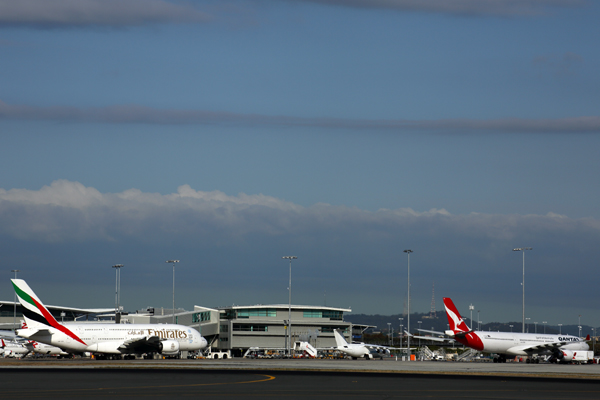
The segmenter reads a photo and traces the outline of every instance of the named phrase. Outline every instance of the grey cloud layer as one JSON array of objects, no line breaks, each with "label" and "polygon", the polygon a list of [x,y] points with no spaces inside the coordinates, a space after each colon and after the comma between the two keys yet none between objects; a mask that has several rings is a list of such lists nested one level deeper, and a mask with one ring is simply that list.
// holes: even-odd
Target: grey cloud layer
[{"label": "grey cloud layer", "polygon": [[[40,29],[84,27],[120,27],[170,23],[201,23],[213,18],[197,8],[194,3],[157,0],[0,0],[0,26],[22,26]],[[334,6],[402,11],[407,12],[419,12],[467,16],[498,16],[503,17],[544,15],[556,7],[573,7],[585,4],[582,0],[289,0],[300,2],[309,2]],[[206,2],[195,2],[196,5],[209,6]],[[237,2],[224,2],[225,6],[234,4]]]},{"label": "grey cloud layer", "polygon": [[0,0],[0,26],[25,26],[37,28],[63,28],[93,26],[121,27],[163,23],[197,23],[209,20],[210,16],[187,4],[178,4],[161,0],[21,0],[17,1],[9,0]]},{"label": "grey cloud layer", "polygon": [[477,16],[500,16],[504,17],[521,16],[532,16],[544,14],[554,7],[574,7],[583,5],[584,1],[574,0],[296,0],[337,6],[376,9],[386,9],[393,10],[458,15]]},{"label": "grey cloud layer", "polygon": [[379,130],[400,131],[414,130],[440,132],[549,132],[600,132],[600,116],[585,116],[555,119],[529,119],[515,118],[482,120],[468,119],[418,120],[383,120],[297,117],[291,116],[273,116],[257,114],[245,114],[199,110],[177,110],[159,109],[136,105],[93,108],[61,107],[38,107],[23,105],[12,105],[0,101],[0,120],[58,121],[66,122],[158,124],[180,124],[254,126],[305,127],[315,127],[339,129]]}]

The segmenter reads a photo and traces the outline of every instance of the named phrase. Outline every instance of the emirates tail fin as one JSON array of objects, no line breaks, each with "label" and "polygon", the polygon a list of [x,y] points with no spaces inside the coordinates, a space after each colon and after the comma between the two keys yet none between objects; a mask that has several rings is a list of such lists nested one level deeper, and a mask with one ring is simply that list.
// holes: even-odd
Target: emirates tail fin
[{"label": "emirates tail fin", "polygon": [[35,334],[35,332],[44,332],[52,328],[56,329],[69,336],[80,343],[85,344],[80,338],[63,325],[58,322],[23,279],[11,279],[15,291],[19,301],[23,308],[23,315],[28,329],[22,330],[25,332],[30,331],[27,336],[19,335],[23,337],[29,337]]}]

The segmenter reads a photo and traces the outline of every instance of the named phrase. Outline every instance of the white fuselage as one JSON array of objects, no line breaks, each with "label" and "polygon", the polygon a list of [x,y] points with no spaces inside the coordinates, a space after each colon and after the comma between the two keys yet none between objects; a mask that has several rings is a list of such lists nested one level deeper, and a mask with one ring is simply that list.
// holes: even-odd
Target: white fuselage
[{"label": "white fuselage", "polygon": [[359,344],[347,344],[343,345],[338,345],[337,349],[352,357],[356,358],[360,358],[370,355],[370,350],[366,346]]},{"label": "white fuselage", "polygon": [[[578,350],[589,350],[588,344],[580,338],[568,335],[543,334],[498,332],[475,331],[467,335],[465,344],[478,350],[491,353],[495,353],[524,356],[535,354],[548,354],[552,353],[554,349],[575,351]],[[566,344],[558,347],[551,345],[565,341]],[[463,343],[464,339],[458,341]]]},{"label": "white fuselage", "polygon": [[25,345],[29,350],[37,354],[47,355],[51,355],[66,356],[70,354],[58,347],[47,344],[35,342],[36,341],[31,341]]},{"label": "white fuselage", "polygon": [[4,357],[12,357],[19,358],[25,356],[31,351],[25,347],[25,345],[18,343],[5,343],[5,346],[0,350]]},{"label": "white fuselage", "polygon": [[65,324],[64,326],[70,333],[54,328],[49,328],[39,332],[35,329],[22,329],[17,331],[18,335],[42,343],[58,347],[69,352],[91,352],[117,354],[131,354],[137,352],[132,350],[127,346],[133,343],[141,343],[144,339],[157,338],[163,343],[167,344],[173,349],[191,351],[204,349],[207,345],[206,339],[202,337],[198,331],[190,327],[170,324]]}]

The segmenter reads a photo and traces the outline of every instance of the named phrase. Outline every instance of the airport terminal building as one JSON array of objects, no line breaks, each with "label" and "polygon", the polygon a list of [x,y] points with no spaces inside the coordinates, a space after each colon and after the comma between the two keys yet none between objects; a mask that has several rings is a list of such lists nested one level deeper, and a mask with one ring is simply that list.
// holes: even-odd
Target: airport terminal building
[{"label": "airport terminal building", "polygon": [[[274,349],[285,349],[287,345],[287,323],[290,307],[286,304],[235,306],[212,309],[198,306],[193,311],[176,313],[175,318],[176,323],[196,328],[208,341],[213,350],[229,351],[236,356],[240,356],[251,347]],[[332,347],[336,345],[333,330],[341,329],[349,342],[353,324],[344,321],[344,313],[352,312],[350,309],[320,306],[291,305],[291,322],[292,344],[297,340],[309,341],[314,347]],[[141,313],[124,315],[122,322],[131,323],[172,323],[173,317],[170,310],[157,313],[155,309],[149,309],[147,313]]]}]

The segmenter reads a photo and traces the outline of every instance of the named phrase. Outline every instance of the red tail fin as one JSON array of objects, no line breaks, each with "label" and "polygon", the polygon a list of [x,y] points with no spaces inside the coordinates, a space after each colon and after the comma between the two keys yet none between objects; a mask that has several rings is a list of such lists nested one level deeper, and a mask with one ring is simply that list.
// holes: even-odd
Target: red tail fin
[{"label": "red tail fin", "polygon": [[585,340],[588,341],[592,340],[591,339],[590,335],[588,334]]},{"label": "red tail fin", "polygon": [[443,298],[444,305],[445,307],[450,329],[455,332],[469,332],[470,330],[469,328],[463,320],[456,308],[456,307],[450,298]]}]

